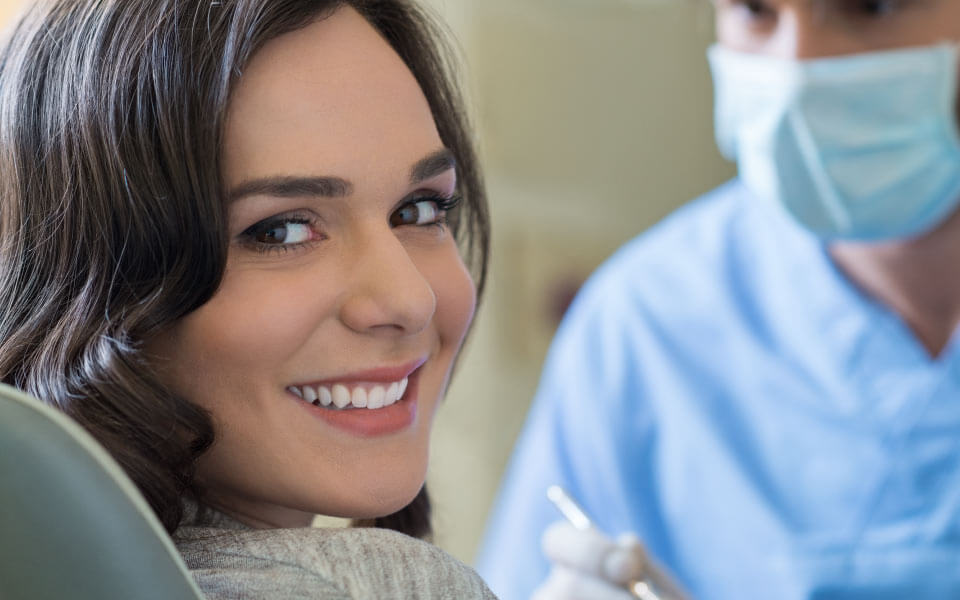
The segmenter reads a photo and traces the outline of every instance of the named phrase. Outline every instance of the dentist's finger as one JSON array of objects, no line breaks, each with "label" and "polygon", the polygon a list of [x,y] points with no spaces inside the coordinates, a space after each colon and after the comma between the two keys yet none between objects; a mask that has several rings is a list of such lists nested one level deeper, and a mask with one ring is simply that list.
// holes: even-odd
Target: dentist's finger
[{"label": "dentist's finger", "polygon": [[649,563],[646,552],[639,538],[634,533],[626,533],[618,536],[615,547],[609,551],[604,562],[604,574],[607,579],[616,583],[623,584],[640,579],[649,575],[648,571]]},{"label": "dentist's finger", "polygon": [[558,521],[549,526],[542,536],[542,546],[544,553],[551,562],[599,577],[604,577],[604,562],[609,552],[616,547],[615,543],[601,532],[592,528],[584,530],[578,529],[565,521]]},{"label": "dentist's finger", "polygon": [[553,562],[601,578],[621,584],[643,577],[646,563],[646,555],[639,540],[635,535],[627,534],[615,542],[596,529],[577,529],[568,523],[561,521],[549,526],[542,539],[544,553]]}]

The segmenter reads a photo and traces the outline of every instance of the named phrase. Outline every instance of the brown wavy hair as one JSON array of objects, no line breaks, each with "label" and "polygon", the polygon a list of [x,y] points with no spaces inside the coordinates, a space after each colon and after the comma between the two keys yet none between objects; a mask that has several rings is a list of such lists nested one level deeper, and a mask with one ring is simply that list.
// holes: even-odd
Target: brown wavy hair
[{"label": "brown wavy hair", "polygon": [[[485,277],[490,232],[485,192],[448,50],[434,22],[409,0],[41,0],[18,21],[0,52],[0,379],[64,411],[92,433],[133,479],[168,531],[174,531],[183,517],[183,499],[203,502],[194,471],[198,457],[210,447],[216,434],[208,414],[161,383],[146,358],[142,344],[209,300],[218,288],[225,268],[228,245],[224,186],[220,176],[225,116],[233,87],[253,54],[268,41],[324,17],[343,5],[354,6],[393,47],[417,79],[429,103],[441,138],[457,159],[461,205],[450,221],[480,293]],[[430,535],[430,506],[425,487],[409,506],[392,515],[359,524],[391,528],[422,538]]]}]

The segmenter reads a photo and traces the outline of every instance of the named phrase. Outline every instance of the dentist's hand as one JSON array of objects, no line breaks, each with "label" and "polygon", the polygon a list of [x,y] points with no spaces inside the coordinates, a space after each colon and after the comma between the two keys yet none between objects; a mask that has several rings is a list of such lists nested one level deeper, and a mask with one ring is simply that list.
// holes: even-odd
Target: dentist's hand
[{"label": "dentist's hand", "polygon": [[544,552],[554,565],[549,576],[534,593],[531,600],[636,600],[637,596],[628,591],[627,585],[632,582],[646,579],[654,584],[661,600],[679,600],[685,597],[665,573],[650,562],[638,538],[631,534],[626,534],[614,541],[595,529],[580,530],[564,521],[552,524],[545,532],[541,540]]}]

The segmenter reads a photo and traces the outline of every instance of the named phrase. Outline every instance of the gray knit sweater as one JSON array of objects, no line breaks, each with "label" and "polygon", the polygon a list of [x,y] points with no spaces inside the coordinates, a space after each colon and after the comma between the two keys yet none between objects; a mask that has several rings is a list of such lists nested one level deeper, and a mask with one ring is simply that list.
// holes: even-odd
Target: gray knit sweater
[{"label": "gray knit sweater", "polygon": [[393,531],[368,528],[333,529],[304,528],[292,529],[253,529],[223,514],[210,511],[201,522],[196,519],[178,529],[172,536],[193,576],[209,600],[378,600],[406,599],[497,600],[473,570],[433,545]]}]

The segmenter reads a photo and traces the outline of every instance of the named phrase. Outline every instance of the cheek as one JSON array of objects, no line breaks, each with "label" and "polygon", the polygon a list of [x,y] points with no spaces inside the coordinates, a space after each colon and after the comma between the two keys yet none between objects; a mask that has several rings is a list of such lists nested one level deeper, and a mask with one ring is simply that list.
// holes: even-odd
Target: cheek
[{"label": "cheek", "polygon": [[476,287],[456,248],[452,247],[435,266],[429,277],[432,286],[437,296],[437,308],[436,319],[441,341],[446,345],[455,349],[459,347],[472,321],[476,306]]},{"label": "cheek", "polygon": [[222,387],[233,388],[256,380],[259,386],[279,382],[289,361],[332,313],[335,299],[324,295],[317,285],[304,285],[305,279],[294,274],[279,274],[252,271],[227,274],[220,289],[211,300],[178,323],[173,336],[164,353],[170,360],[178,382],[189,391],[202,391],[203,395],[216,394]]}]

